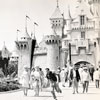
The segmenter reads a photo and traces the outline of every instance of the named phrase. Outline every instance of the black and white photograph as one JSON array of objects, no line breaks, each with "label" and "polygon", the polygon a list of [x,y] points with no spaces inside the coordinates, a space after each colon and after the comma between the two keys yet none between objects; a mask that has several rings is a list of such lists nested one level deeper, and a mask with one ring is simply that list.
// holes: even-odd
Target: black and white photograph
[{"label": "black and white photograph", "polygon": [[99,100],[100,98],[100,0],[0,0],[0,99],[3,100]]}]

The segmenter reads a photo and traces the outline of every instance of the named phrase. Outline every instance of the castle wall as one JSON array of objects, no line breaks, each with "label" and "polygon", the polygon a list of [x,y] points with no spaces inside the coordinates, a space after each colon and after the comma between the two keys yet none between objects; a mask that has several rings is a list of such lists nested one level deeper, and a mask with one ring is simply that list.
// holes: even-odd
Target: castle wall
[{"label": "castle wall", "polygon": [[47,55],[46,54],[44,55],[35,55],[33,58],[33,67],[38,66],[44,70],[46,70],[44,69],[48,67],[47,64]]}]

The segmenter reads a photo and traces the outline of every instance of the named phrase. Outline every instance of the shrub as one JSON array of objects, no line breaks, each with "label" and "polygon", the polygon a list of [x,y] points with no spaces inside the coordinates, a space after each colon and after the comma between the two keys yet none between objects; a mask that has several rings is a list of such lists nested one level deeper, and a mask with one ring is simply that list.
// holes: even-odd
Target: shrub
[{"label": "shrub", "polygon": [[15,82],[12,81],[10,82],[4,82],[0,83],[0,92],[3,92],[7,91],[16,90],[20,88],[19,84],[17,83],[19,82],[13,81]]}]

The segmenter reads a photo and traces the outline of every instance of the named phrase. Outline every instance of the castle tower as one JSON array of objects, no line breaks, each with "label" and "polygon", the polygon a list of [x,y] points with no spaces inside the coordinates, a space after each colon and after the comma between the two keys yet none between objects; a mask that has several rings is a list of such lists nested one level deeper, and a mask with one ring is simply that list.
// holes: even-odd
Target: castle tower
[{"label": "castle tower", "polygon": [[54,32],[58,33],[56,34],[59,35],[61,38],[64,34],[64,17],[62,13],[61,15],[61,12],[59,8],[58,1],[58,0],[57,1],[57,6],[55,10],[50,19],[52,25],[52,29],[56,31]]},{"label": "castle tower", "polygon": [[47,45],[47,67],[51,69],[50,70],[56,71],[58,66],[59,66],[59,40],[60,42],[59,35],[58,37],[54,31],[53,30],[53,34],[51,35],[47,35],[45,38],[45,42]]},{"label": "castle tower", "polygon": [[30,58],[31,46],[31,42],[32,40],[29,35],[27,31],[27,28],[25,28],[25,33],[23,33],[17,41],[14,42],[16,43],[19,56],[18,65],[18,77],[20,77],[22,73],[24,68],[23,68],[26,64],[30,69]]},{"label": "castle tower", "polygon": [[[89,0],[89,3],[91,7],[91,12],[92,10],[94,25],[95,23],[94,31],[96,35],[95,44],[96,42],[95,56],[96,54],[96,67],[98,67],[98,64],[100,61],[100,0]],[[97,56],[98,54],[99,56]],[[100,65],[100,64],[99,63],[99,65]]]}]

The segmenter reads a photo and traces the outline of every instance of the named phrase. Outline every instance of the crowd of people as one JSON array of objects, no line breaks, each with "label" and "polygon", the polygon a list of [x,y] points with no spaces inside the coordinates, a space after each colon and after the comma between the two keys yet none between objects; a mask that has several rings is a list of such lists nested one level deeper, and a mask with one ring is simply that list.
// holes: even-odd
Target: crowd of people
[{"label": "crowd of people", "polygon": [[80,66],[80,67],[77,65],[70,64],[70,66],[65,65],[65,67],[63,68],[58,67],[56,71],[53,71],[48,68],[45,69],[45,74],[44,71],[38,66],[34,67],[30,72],[30,68],[29,70],[28,66],[24,66],[24,70],[22,76],[21,76],[19,81],[22,86],[25,97],[26,95],[27,97],[28,89],[30,89],[30,88],[34,90],[35,94],[34,96],[39,96],[39,92],[41,92],[43,88],[51,87],[51,93],[54,99],[57,100],[57,98],[55,94],[55,90],[58,93],[62,93],[62,91],[60,87],[59,88],[59,83],[61,83],[62,87],[65,87],[65,83],[68,82],[70,88],[71,86],[72,88],[72,92],[73,94],[78,93],[79,93],[78,89],[79,85],[79,81],[81,85],[82,84],[83,91],[81,92],[85,93],[86,92],[87,94],[88,90],[89,82],[91,81],[95,81],[95,84],[96,88],[99,88],[100,75],[100,71],[99,68],[95,69],[94,73],[93,71],[93,76],[92,78],[90,74],[89,67],[86,65]]}]

